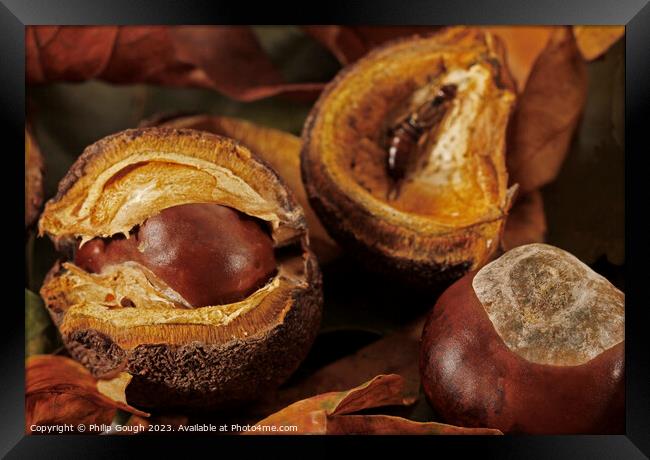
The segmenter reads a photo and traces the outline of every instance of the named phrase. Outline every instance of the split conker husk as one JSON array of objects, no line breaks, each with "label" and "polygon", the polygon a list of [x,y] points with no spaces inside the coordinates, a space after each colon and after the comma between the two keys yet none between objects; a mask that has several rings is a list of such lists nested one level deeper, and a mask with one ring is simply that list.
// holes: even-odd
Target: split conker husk
[{"label": "split conker husk", "polygon": [[505,159],[506,130],[515,99],[514,85],[505,64],[505,53],[497,38],[479,29],[454,26],[429,36],[410,37],[383,45],[345,69],[326,87],[310,114],[303,130],[302,176],[310,202],[331,236],[350,253],[355,254],[370,268],[416,285],[437,286],[483,265],[497,249],[513,193],[507,186]]},{"label": "split conker husk", "polygon": [[434,409],[446,422],[464,426],[486,426],[510,433],[547,434],[614,434],[624,432],[624,294],[569,253],[545,244],[532,244],[513,249],[477,272],[471,272],[449,287],[439,299],[427,320],[422,335],[420,358],[421,381],[428,400]]},{"label": "split conker husk", "polygon": [[304,358],[317,332],[321,318],[322,298],[320,271],[309,247],[304,213],[278,175],[243,146],[227,138],[188,129],[146,128],[125,131],[101,140],[87,148],[60,183],[57,195],[47,203],[39,223],[40,234],[47,234],[64,254],[72,254],[71,260],[56,263],[48,275],[40,292],[70,354],[99,378],[110,378],[123,371],[133,375],[126,392],[130,404],[155,409],[210,410],[231,407],[254,399],[284,382]]}]

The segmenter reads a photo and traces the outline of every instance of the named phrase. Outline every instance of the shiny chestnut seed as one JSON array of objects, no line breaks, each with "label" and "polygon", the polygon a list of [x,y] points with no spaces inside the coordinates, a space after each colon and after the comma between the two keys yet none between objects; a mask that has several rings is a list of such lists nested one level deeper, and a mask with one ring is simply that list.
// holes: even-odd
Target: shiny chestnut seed
[{"label": "shiny chestnut seed", "polygon": [[436,412],[445,422],[458,425],[496,428],[505,433],[546,434],[610,434],[624,432],[625,415],[624,334],[624,294],[568,252],[545,244],[530,244],[512,249],[477,272],[470,272],[447,289],[437,302],[423,328],[420,355],[420,374],[425,395]]},{"label": "shiny chestnut seed", "polygon": [[127,238],[115,237],[106,239],[95,238],[78,249],[75,256],[75,264],[89,272],[100,273],[105,266],[131,261],[142,264],[178,293],[193,307],[199,307],[231,303],[242,300],[264,285],[277,270],[272,239],[255,219],[228,207],[210,203],[181,205],[168,208],[149,218]]}]

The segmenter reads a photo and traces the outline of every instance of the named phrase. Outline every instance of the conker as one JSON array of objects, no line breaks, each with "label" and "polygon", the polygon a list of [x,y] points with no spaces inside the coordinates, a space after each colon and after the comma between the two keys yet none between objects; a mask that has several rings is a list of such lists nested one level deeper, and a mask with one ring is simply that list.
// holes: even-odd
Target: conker
[{"label": "conker", "polygon": [[455,283],[440,297],[426,323],[422,335],[420,358],[421,380],[428,400],[439,415],[448,423],[496,428],[504,432],[537,434],[622,433],[624,429],[624,294],[568,252],[548,245],[532,244],[513,249],[477,272],[469,273]]},{"label": "conker", "polygon": [[212,203],[194,203],[171,207],[148,219],[127,238],[121,237],[106,239],[96,238],[81,246],[75,255],[75,264],[93,273],[101,272],[103,267],[128,261],[138,262],[146,267],[181,295],[193,308],[230,303],[242,300],[267,282],[276,270],[272,239],[254,219],[228,207]]}]

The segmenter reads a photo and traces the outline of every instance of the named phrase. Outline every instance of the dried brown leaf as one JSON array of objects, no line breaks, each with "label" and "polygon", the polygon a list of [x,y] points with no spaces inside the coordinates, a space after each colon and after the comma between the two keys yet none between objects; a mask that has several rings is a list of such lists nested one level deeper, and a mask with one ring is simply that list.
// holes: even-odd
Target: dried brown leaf
[{"label": "dried brown leaf", "polygon": [[[26,432],[31,433],[31,425],[50,425],[73,424],[76,428],[77,424],[110,424],[118,408],[143,417],[150,415],[126,404],[123,397],[125,378],[118,375],[118,382],[104,384],[103,391],[111,387],[110,397],[99,391],[97,382],[85,367],[70,358],[52,355],[36,355],[28,358],[26,362]],[[116,396],[119,400],[111,399]]]},{"label": "dried brown leaf", "polygon": [[315,97],[322,88],[323,83],[287,83],[266,54],[251,29],[243,26],[28,26],[26,30],[26,74],[28,85],[59,81],[82,81],[90,79],[100,79],[113,83],[146,83],[176,86],[187,86],[214,89],[236,99],[249,101],[280,94],[290,94]]},{"label": "dried brown leaf", "polygon": [[506,51],[506,59],[509,70],[517,84],[518,91],[521,92],[525,87],[534,63],[547,44],[551,32],[554,28],[546,26],[494,26],[484,28],[499,37],[505,45]]},{"label": "dried brown leaf", "polygon": [[430,33],[440,28],[435,26],[339,26],[332,25],[328,26],[304,26],[304,30],[331,51],[341,64],[346,65],[359,59],[373,48],[391,40],[401,37]]},{"label": "dried brown leaf", "polygon": [[128,405],[126,398],[126,389],[132,379],[132,375],[126,372],[122,372],[112,379],[108,380],[98,380],[96,386],[98,392],[114,401]]},{"label": "dried brown leaf", "polygon": [[601,56],[617,41],[625,34],[625,26],[573,26],[573,32],[579,49],[584,59],[591,61]]},{"label": "dried brown leaf", "polygon": [[[429,34],[441,28],[436,26],[355,26],[304,26],[304,30],[331,51],[341,64],[346,65],[355,61],[367,53],[373,48],[393,39],[409,36]],[[484,28],[499,36],[506,46],[509,68],[520,90],[524,87],[533,64],[535,60],[546,45],[552,28],[545,26],[494,26]]]},{"label": "dried brown leaf", "polygon": [[518,196],[514,204],[509,213],[502,239],[502,246],[505,251],[524,244],[544,242],[547,228],[542,195],[539,190],[535,190],[528,193]]},{"label": "dried brown leaf", "polygon": [[174,117],[159,116],[143,122],[142,126],[159,125],[168,127],[197,129],[214,133],[232,138],[240,142],[268,163],[276,171],[289,187],[304,210],[309,230],[311,246],[321,263],[327,263],[340,255],[340,249],[329,236],[311,207],[307,198],[300,172],[300,151],[302,144],[300,138],[282,131],[265,127],[243,120],[225,117],[203,115]]},{"label": "dried brown leaf", "polygon": [[[398,405],[408,405],[413,403],[414,399],[404,394],[406,383],[401,376],[394,374],[377,376],[364,384],[347,391],[325,393],[294,403],[257,423],[255,427],[274,427],[276,431],[253,430],[245,433],[296,434],[499,434],[499,430],[468,429],[431,422],[421,423],[398,417],[381,415],[348,415],[366,409]],[[279,431],[279,427],[296,427],[297,431]]]},{"label": "dried brown leaf", "polygon": [[290,386],[280,389],[277,393],[269,394],[267,399],[255,406],[255,413],[263,416],[276,411],[294,401],[307,398],[311,395],[348,389],[367,381],[380,374],[399,374],[405,380],[404,393],[408,398],[415,400],[419,392],[420,382],[418,362],[419,356],[419,342],[424,322],[424,316],[403,329],[374,342],[354,353],[323,367],[312,375]]},{"label": "dried brown leaf", "polygon": [[371,380],[350,390],[338,392],[329,392],[296,402],[257,423],[256,426],[298,426],[298,432],[303,434],[310,433],[327,433],[327,420],[330,416],[347,414],[370,408],[380,407],[388,405],[406,405],[414,403],[412,398],[407,398],[402,395],[405,382],[399,375],[378,375]]},{"label": "dried brown leaf", "polygon": [[34,137],[26,126],[25,131],[25,227],[31,226],[37,218],[43,201],[43,181],[44,163],[42,155]]},{"label": "dried brown leaf", "polygon": [[399,417],[384,415],[348,415],[342,416],[329,417],[327,423],[327,434],[335,434],[384,435],[497,435],[502,435],[502,432],[496,429],[484,428],[471,428],[461,427],[435,422],[418,422]]},{"label": "dried brown leaf", "polygon": [[522,193],[534,190],[553,180],[559,171],[567,152],[586,100],[587,88],[587,76],[585,63],[578,50],[570,28],[560,27],[553,30],[548,43],[535,62],[524,90],[521,96],[512,121],[508,148],[507,163],[512,183],[519,183]]}]

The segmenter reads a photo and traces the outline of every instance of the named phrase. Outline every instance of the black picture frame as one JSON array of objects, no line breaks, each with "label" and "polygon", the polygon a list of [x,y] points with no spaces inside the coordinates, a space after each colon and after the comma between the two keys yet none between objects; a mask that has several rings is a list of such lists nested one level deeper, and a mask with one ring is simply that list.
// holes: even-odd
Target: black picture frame
[{"label": "black picture frame", "polygon": [[[155,436],[143,437],[103,436],[26,436],[24,432],[24,343],[23,312],[19,308],[19,280],[0,282],[3,293],[2,312],[0,402],[0,453],[8,458],[61,458],[121,456],[140,448],[146,451],[154,446],[173,448],[187,455],[205,450],[210,456],[222,453],[223,446],[242,447],[255,444],[274,457],[273,446],[281,442],[295,454],[297,448],[328,449],[332,454],[353,444],[401,452],[406,448],[428,455],[440,455],[444,452],[522,458],[646,458],[650,453],[650,335],[646,332],[648,316],[644,292],[649,272],[646,263],[650,254],[643,210],[648,204],[644,162],[649,150],[646,124],[650,117],[650,7],[647,0],[619,0],[473,1],[469,0],[405,1],[358,1],[314,3],[284,7],[276,3],[240,2],[115,0],[109,1],[58,0],[0,0],[0,32],[2,36],[0,60],[0,104],[7,152],[1,157],[5,160],[20,161],[18,153],[24,143],[25,99],[25,62],[24,33],[26,24],[259,24],[263,23],[360,24],[625,24],[626,70],[626,345],[626,435],[605,436],[409,437],[405,442],[405,437],[375,437],[370,441],[356,437],[323,438],[291,437],[280,439],[260,437]],[[12,164],[0,169],[4,172],[2,205],[17,221],[24,210],[16,197],[20,179]],[[21,227],[12,224],[2,246],[6,257],[5,276],[22,276],[9,261],[24,260],[21,245],[8,242]],[[337,450],[327,448],[332,442],[338,444]]]}]

